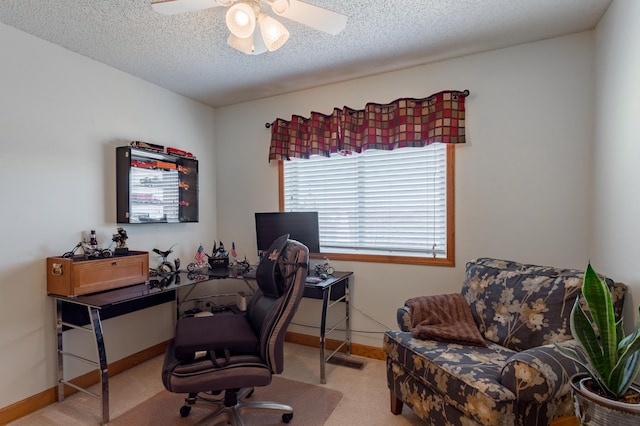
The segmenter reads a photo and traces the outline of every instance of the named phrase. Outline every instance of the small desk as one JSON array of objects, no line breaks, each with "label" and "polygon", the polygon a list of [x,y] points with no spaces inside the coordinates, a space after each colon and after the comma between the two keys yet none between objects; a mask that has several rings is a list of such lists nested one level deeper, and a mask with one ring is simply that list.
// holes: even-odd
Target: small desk
[{"label": "small desk", "polygon": [[[182,272],[165,281],[154,281],[94,294],[71,297],[49,294],[55,301],[57,341],[57,355],[58,401],[64,401],[64,384],[95,397],[101,399],[102,423],[109,423],[109,401],[108,368],[102,325],[103,320],[175,300],[177,306],[186,300],[179,301],[177,289],[190,287],[189,292],[199,283],[228,278],[249,280],[256,279],[250,275],[240,276],[229,276],[230,271],[221,270],[211,275]],[[303,297],[319,298],[323,299],[320,333],[320,373],[321,383],[326,383],[325,364],[340,349],[346,345],[346,353],[350,354],[351,335],[350,322],[350,291],[349,280],[353,272],[337,272],[326,280],[318,284],[306,283]],[[64,379],[63,362],[64,355],[87,363],[97,368],[100,376],[101,394],[95,394]],[[93,336],[97,350],[97,362],[63,350],[62,332],[68,329],[76,329],[84,331]],[[346,336],[344,342],[331,354],[325,358],[325,337],[344,321],[345,322]],[[326,332],[326,316],[329,308],[339,301],[345,301],[345,317]]]},{"label": "small desk", "polygon": [[[350,356],[351,346],[350,305],[350,277],[354,274],[351,272],[336,272],[331,276],[322,282],[315,284],[306,283],[303,297],[320,298],[323,300],[320,331],[320,377],[321,383],[326,384],[326,380],[325,365],[339,350],[345,347],[346,355]],[[325,357],[325,340],[326,336],[335,330],[343,321],[345,324],[345,338],[337,348],[327,357]],[[328,332],[326,331],[327,325],[327,311],[331,307],[342,300],[345,304],[345,316],[334,324],[333,324]]]}]

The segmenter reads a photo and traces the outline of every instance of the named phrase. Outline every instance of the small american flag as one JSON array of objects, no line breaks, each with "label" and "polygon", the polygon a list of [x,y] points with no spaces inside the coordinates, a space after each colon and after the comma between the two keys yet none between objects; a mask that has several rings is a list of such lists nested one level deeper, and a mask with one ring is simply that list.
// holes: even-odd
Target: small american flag
[{"label": "small american flag", "polygon": [[194,257],[198,263],[202,262],[204,260],[205,254],[204,249],[202,245],[201,244],[198,248],[196,253]]},{"label": "small american flag", "polygon": [[233,241],[232,244],[230,252],[231,257],[236,258],[237,258],[237,254],[235,248],[235,244]]}]

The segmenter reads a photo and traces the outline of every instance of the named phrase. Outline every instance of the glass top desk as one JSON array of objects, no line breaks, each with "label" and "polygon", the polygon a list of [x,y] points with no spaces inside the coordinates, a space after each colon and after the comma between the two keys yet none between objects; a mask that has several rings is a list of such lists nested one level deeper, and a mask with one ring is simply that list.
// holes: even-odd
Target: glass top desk
[{"label": "glass top desk", "polygon": [[[103,320],[175,300],[178,319],[180,305],[189,300],[189,295],[195,288],[197,284],[220,279],[243,279],[253,292],[254,289],[255,272],[237,276],[231,269],[211,270],[203,273],[195,272],[181,272],[166,278],[153,277],[149,282],[93,294],[72,297],[49,294],[55,301],[57,344],[57,363],[58,401],[63,401],[65,396],[64,387],[66,385],[100,399],[103,425],[109,422],[109,401],[108,368],[102,325]],[[320,332],[320,383],[326,383],[325,363],[345,346],[346,355],[350,355],[351,338],[350,315],[350,287],[349,282],[353,272],[336,272],[321,283],[305,283],[304,297],[323,299]],[[99,373],[101,388],[100,394],[94,393],[64,378],[63,360],[65,356],[82,361],[97,368]],[[95,341],[97,352],[97,361],[87,359],[64,350],[62,332],[68,329],[76,329],[84,331],[92,335]],[[325,358],[325,336],[335,330],[341,322],[345,322],[345,339],[329,356]],[[345,302],[345,316],[340,320],[327,332],[327,310],[337,302]],[[185,288],[186,295],[182,295],[176,290]]]}]

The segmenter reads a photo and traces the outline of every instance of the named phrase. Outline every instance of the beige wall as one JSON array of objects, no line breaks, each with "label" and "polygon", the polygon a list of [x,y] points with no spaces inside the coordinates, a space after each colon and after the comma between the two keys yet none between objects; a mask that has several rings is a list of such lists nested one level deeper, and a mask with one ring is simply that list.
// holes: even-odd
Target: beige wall
[{"label": "beige wall", "polygon": [[[56,386],[56,348],[53,302],[46,294],[45,258],[68,252],[91,229],[96,229],[100,242],[108,244],[117,226],[115,222],[115,147],[137,139],[182,147],[198,155],[203,161],[200,190],[203,213],[199,224],[127,226],[129,248],[141,250],[167,248],[175,242],[177,256],[190,260],[200,241],[213,241],[216,230],[215,174],[211,165],[215,159],[213,126],[214,110],[106,66],[0,24],[0,51],[3,55],[0,70],[0,174],[2,185],[0,268],[0,375],[0,408]],[[104,322],[108,343],[107,358],[112,362],[172,337],[173,311],[170,303]],[[84,340],[69,338],[73,333],[65,333],[66,339],[84,353],[95,354],[95,349]],[[76,362],[69,370],[87,367]]]},{"label": "beige wall", "polygon": [[597,27],[596,49],[597,53],[596,81],[597,91],[595,146],[592,166],[594,171],[594,220],[592,228],[591,253],[593,264],[596,269],[630,286],[631,295],[625,306],[626,327],[629,332],[638,317],[637,307],[640,303],[640,197],[640,141],[638,130],[640,107],[638,100],[640,95],[640,52],[637,46],[640,36],[640,2],[632,0],[615,0]]},{"label": "beige wall", "polygon": [[[354,341],[380,347],[383,329],[396,326],[395,311],[407,298],[418,295],[459,291],[464,275],[465,262],[475,257],[486,256],[565,267],[584,267],[589,257],[588,249],[591,196],[591,157],[594,84],[593,33],[587,32],[461,58],[217,109],[216,114],[218,223],[220,234],[225,240],[234,238],[241,254],[255,257],[254,212],[278,210],[277,166],[267,162],[270,133],[263,125],[277,117],[288,118],[293,114],[305,115],[312,111],[327,112],[344,105],[359,108],[370,102],[387,102],[400,97],[420,97],[445,89],[469,89],[471,93],[467,100],[467,145],[456,147],[456,268],[348,262],[335,262],[336,269],[355,271],[353,329],[378,333],[356,333]],[[304,299],[294,322],[317,326],[320,303]],[[312,334],[315,330],[294,325],[291,330]]]}]

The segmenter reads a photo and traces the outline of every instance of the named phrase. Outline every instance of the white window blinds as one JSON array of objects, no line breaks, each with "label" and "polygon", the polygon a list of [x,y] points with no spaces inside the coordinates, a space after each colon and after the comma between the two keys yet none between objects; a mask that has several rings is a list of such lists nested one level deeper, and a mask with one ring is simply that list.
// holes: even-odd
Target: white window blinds
[{"label": "white window blinds", "polygon": [[294,159],[284,162],[284,211],[319,211],[319,220],[321,252],[326,253],[343,253],[423,257],[446,257],[447,217],[447,165],[446,144],[433,144],[422,148],[404,148],[391,151],[369,150],[362,153],[344,156],[335,153],[330,158],[316,156],[309,159]]}]

